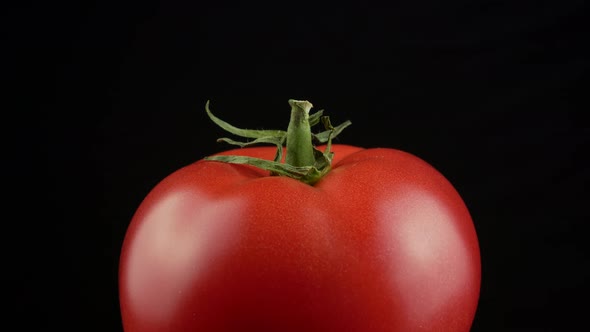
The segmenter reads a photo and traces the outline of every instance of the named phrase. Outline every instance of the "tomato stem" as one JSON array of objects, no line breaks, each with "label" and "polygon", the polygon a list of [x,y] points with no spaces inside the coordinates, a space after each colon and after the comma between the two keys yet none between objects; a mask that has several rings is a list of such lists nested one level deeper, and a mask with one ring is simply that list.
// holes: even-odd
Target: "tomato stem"
[{"label": "tomato stem", "polygon": [[311,129],[309,121],[309,112],[313,106],[310,102],[291,99],[287,101],[291,107],[291,115],[289,125],[287,131],[286,143],[287,151],[285,163],[296,167],[307,166],[314,166],[315,160],[313,150]]},{"label": "tomato stem", "polygon": [[[209,100],[205,106],[206,112],[211,120],[226,131],[240,137],[254,139],[242,143],[229,138],[220,138],[219,141],[242,147],[246,147],[256,144],[274,144],[278,148],[273,161],[246,156],[216,155],[205,157],[204,160],[236,164],[244,164],[254,166],[269,171],[271,175],[284,176],[312,185],[321,179],[331,169],[331,162],[334,154],[331,150],[331,140],[352,123],[347,121],[335,127],[330,124],[329,117],[323,115],[323,109],[310,115],[310,111],[313,106],[310,102],[290,99],[291,111],[291,117],[287,131],[277,130],[254,130],[238,128],[216,117],[209,109]],[[311,127],[321,122],[325,128],[324,132],[312,133]],[[283,151],[283,144],[286,144],[287,152],[285,163],[281,163]],[[327,145],[323,152],[315,148],[314,143]]]}]

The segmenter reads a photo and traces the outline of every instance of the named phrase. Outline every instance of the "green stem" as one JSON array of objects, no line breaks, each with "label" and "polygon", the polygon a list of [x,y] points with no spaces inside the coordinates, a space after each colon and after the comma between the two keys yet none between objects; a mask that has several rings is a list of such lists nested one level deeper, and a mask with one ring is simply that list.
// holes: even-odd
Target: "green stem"
[{"label": "green stem", "polygon": [[290,99],[289,103],[291,107],[291,117],[287,131],[286,148],[287,146],[286,164],[297,167],[308,166],[314,166],[315,160],[313,149],[312,137],[309,119],[309,112],[313,106],[310,102]]},{"label": "green stem", "polygon": [[[330,169],[333,153],[330,148],[332,139],[352,122],[347,121],[335,127],[332,126],[327,116],[322,116],[323,110],[310,115],[310,111],[313,106],[310,102],[290,99],[288,103],[292,106],[291,117],[287,131],[277,130],[252,130],[235,127],[213,115],[209,108],[209,101],[204,105],[210,119],[225,130],[237,136],[253,139],[245,142],[239,142],[229,138],[222,138],[218,140],[234,145],[245,147],[260,143],[273,144],[278,147],[273,161],[242,155],[215,155],[203,158],[207,160],[235,164],[244,164],[254,166],[269,171],[271,175],[285,176],[312,185],[321,179]],[[325,131],[313,135],[310,127],[320,122],[324,123]],[[319,144],[326,144],[327,148],[323,152],[314,147],[312,142]],[[285,163],[282,164],[283,146],[286,142],[287,153]]]}]

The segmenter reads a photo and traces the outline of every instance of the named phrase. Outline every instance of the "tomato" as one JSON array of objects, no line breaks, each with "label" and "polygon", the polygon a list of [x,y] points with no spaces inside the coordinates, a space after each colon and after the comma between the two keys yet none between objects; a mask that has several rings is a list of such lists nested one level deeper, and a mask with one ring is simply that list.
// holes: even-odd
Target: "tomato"
[{"label": "tomato", "polygon": [[[269,171],[248,165],[199,160],[172,173],[155,186],[139,206],[130,223],[123,245],[120,260],[120,303],[125,332],[187,331],[469,331],[478,303],[481,273],[479,247],[474,225],[466,205],[451,183],[432,166],[412,154],[391,148],[364,148],[348,145],[330,145],[334,157],[329,171],[312,185],[286,176],[273,176]],[[224,151],[220,155],[246,156],[268,160],[275,156],[275,149],[270,147],[248,147]]]}]

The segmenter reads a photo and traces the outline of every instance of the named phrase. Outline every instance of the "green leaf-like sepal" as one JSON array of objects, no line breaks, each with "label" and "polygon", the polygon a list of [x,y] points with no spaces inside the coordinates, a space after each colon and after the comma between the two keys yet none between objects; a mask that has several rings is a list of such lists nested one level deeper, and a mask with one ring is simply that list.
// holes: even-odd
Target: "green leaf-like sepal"
[{"label": "green leaf-like sepal", "polygon": [[328,142],[329,138],[334,138],[344,130],[344,129],[352,124],[351,121],[347,121],[335,127],[331,130],[326,130],[321,132],[317,134],[313,134],[314,139],[319,143],[322,144]]},{"label": "green leaf-like sepal", "polygon": [[287,135],[286,131],[278,130],[256,130],[244,129],[238,128],[220,119],[213,115],[209,108],[210,103],[208,100],[205,107],[208,115],[210,119],[220,127],[225,130],[237,136],[248,138],[276,137],[282,137]]},{"label": "green leaf-like sepal", "polygon": [[298,167],[274,161],[258,158],[243,156],[219,155],[205,157],[204,160],[217,161],[235,164],[242,164],[254,166],[271,172],[271,174],[289,177],[311,185],[318,181],[329,169],[329,167],[320,170],[313,166],[304,166]]},{"label": "green leaf-like sepal", "polygon": [[240,142],[233,140],[229,138],[220,138],[216,141],[221,142],[225,142],[229,144],[236,145],[241,147],[245,147],[257,144],[268,143],[276,145],[277,151],[274,160],[278,162],[282,159],[283,149],[283,145],[285,142],[286,136],[281,137],[263,137],[247,142]]},{"label": "green leaf-like sepal", "polygon": [[309,115],[309,125],[312,126],[313,126],[319,123],[324,111],[325,110],[318,110],[318,111],[314,113]]}]

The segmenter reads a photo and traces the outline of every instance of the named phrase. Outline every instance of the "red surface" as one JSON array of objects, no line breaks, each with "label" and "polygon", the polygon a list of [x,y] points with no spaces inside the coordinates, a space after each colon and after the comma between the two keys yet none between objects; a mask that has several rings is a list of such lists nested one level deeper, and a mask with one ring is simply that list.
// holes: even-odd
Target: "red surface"
[{"label": "red surface", "polygon": [[[139,207],[129,226],[122,250],[120,264],[120,301],[125,332],[182,331],[443,331],[456,332],[469,331],[478,301],[480,285],[480,259],[478,242],[473,223],[465,204],[451,184],[431,166],[413,155],[393,149],[366,149],[334,144],[335,157],[333,169],[313,187],[288,178],[271,176],[253,167],[206,161],[198,161],[171,174],[153,189]],[[223,154],[241,154],[272,159],[276,149],[265,147],[233,150]]]}]

